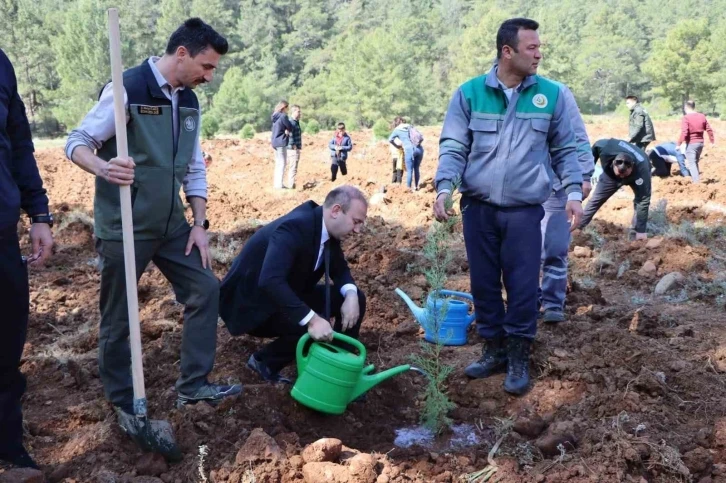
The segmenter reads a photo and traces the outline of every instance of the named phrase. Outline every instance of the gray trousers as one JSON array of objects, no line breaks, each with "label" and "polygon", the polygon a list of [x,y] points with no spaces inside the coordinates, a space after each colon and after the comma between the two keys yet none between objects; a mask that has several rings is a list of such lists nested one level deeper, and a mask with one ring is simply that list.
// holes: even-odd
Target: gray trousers
[{"label": "gray trousers", "polygon": [[[181,350],[180,376],[176,383],[177,392],[191,394],[205,383],[206,377],[212,370],[215,358],[219,297],[219,282],[209,267],[203,270],[199,250],[195,247],[188,257],[184,255],[190,229],[185,227],[165,239],[135,242],[137,281],[151,260],[171,283],[178,302],[185,305]],[[99,370],[106,397],[111,403],[118,406],[131,405],[133,401],[128,316],[123,249],[123,243],[117,241],[97,240],[96,247],[101,259],[101,279],[100,302],[101,321],[99,335]]]},{"label": "gray trousers", "polygon": [[[596,213],[606,201],[618,191],[623,185],[621,182],[612,178],[603,172],[600,176],[593,192],[590,196],[589,200],[585,206],[582,220],[578,228],[583,228],[589,224]],[[634,210],[635,208],[635,201],[634,203]]]},{"label": "gray trousers", "polygon": [[567,286],[568,260],[568,250],[570,242],[570,226],[566,215],[567,193],[562,189],[553,193],[543,205],[545,212],[541,222],[542,242],[542,278],[540,292],[541,305],[546,310],[563,311]]},{"label": "gray trousers", "polygon": [[275,149],[275,162],[273,184],[274,189],[281,189],[284,187],[283,182],[284,174],[286,169],[287,163],[287,147],[279,147]]},{"label": "gray trousers", "polygon": [[705,143],[689,143],[686,147],[685,158],[686,156],[686,166],[694,183],[700,183],[699,165],[700,157]]}]

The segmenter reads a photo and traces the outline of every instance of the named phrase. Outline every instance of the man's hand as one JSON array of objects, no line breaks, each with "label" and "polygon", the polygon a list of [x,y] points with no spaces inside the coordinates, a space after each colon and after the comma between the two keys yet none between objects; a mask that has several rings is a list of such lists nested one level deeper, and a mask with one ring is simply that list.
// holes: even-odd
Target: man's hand
[{"label": "man's hand", "polygon": [[435,217],[439,222],[443,222],[448,220],[449,216],[453,215],[452,211],[447,212],[445,205],[447,198],[450,197],[450,193],[442,192],[437,197],[433,209]]},{"label": "man's hand", "polygon": [[208,244],[207,232],[201,226],[194,226],[191,231],[189,237],[185,252],[186,257],[190,255],[192,248],[196,245],[201,253],[202,265],[205,270],[208,265],[211,269],[212,262],[211,255]]},{"label": "man's hand", "polygon": [[358,295],[356,291],[352,290],[347,290],[344,301],[341,308],[342,322],[342,331],[346,332],[354,327],[359,319],[360,311]]},{"label": "man's hand", "polygon": [[131,157],[121,158],[116,157],[101,165],[96,174],[107,182],[118,185],[132,185],[134,178],[134,170],[135,164]]},{"label": "man's hand", "polygon": [[592,189],[592,185],[590,181],[583,181],[582,188],[582,195],[583,201],[588,198],[589,194],[590,194]]},{"label": "man's hand", "polygon": [[333,330],[329,322],[315,314],[307,324],[308,333],[313,340],[320,341],[333,341]]},{"label": "man's hand", "polygon": [[32,266],[42,266],[52,253],[53,241],[51,230],[48,224],[44,223],[35,223],[31,225],[30,232],[30,237],[32,244],[32,248],[33,254],[28,259],[29,264]]},{"label": "man's hand", "polygon": [[566,211],[569,223],[571,224],[570,231],[571,232],[578,228],[583,216],[583,210],[581,201],[576,201],[568,201],[566,205]]},{"label": "man's hand", "polygon": [[635,240],[646,240],[647,238],[647,233],[638,233],[636,232],[635,236]]}]

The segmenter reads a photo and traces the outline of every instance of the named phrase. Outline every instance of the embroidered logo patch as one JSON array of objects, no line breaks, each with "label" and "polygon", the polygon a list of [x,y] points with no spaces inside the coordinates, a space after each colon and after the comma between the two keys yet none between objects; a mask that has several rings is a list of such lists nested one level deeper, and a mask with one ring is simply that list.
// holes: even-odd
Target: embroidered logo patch
[{"label": "embroidered logo patch", "polygon": [[194,118],[190,116],[185,118],[184,123],[185,130],[190,132],[195,130],[196,126],[196,123]]},{"label": "embroidered logo patch", "polygon": [[643,183],[644,182],[642,178],[640,178],[635,181],[635,183],[636,185],[641,186]]},{"label": "embroidered logo patch", "polygon": [[534,96],[532,101],[535,107],[541,108],[545,108],[548,104],[548,101],[546,96],[542,94],[538,94]]}]

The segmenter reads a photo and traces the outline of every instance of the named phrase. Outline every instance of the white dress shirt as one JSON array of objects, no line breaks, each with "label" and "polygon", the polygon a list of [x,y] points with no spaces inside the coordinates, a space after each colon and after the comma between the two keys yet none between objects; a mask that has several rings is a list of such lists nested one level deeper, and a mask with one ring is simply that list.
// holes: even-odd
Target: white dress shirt
[{"label": "white dress shirt", "polygon": [[[322,227],[321,240],[317,258],[314,270],[317,271],[324,262],[324,245],[330,238],[330,237],[323,218]],[[350,289],[357,293],[357,287],[353,284],[344,284],[340,291],[343,298]],[[302,326],[306,325],[315,314],[315,313],[312,309],[301,322],[300,320],[300,325]]]},{"label": "white dress shirt", "polygon": [[[73,150],[77,147],[83,145],[92,150],[97,150],[109,139],[115,136],[115,124],[112,83],[107,83],[98,101],[81,122],[80,126],[71,132],[66,143],[65,152],[68,159],[72,159]],[[193,155],[189,161],[186,174],[183,183],[183,189],[186,197],[198,196],[207,200],[207,191],[206,168],[198,135],[197,142],[195,146]],[[148,62],[162,92],[172,102],[174,143],[176,148],[179,133],[178,104],[179,92],[185,88],[184,86],[173,88],[162,75],[155,64],[161,58],[157,57],[151,57]],[[126,110],[126,123],[131,119],[128,110],[128,98],[124,89],[124,102]]]}]

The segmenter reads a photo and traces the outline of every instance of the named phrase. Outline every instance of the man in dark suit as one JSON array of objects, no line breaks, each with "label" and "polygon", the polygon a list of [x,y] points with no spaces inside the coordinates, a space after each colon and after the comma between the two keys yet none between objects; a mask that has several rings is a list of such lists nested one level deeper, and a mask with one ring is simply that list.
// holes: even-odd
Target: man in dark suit
[{"label": "man in dark suit", "polygon": [[[276,338],[250,357],[247,365],[265,380],[272,382],[292,382],[280,375],[280,370],[293,361],[298,340],[306,331],[315,340],[332,341],[333,331],[328,317],[335,316],[335,330],[357,338],[365,311],[365,296],[355,285],[339,242],[352,233],[359,233],[367,215],[367,200],[356,187],[345,185],[330,191],[321,207],[312,201],[305,202],[286,215],[268,224],[253,235],[236,258],[221,286],[220,297],[220,315],[232,335],[250,334],[257,337]],[[327,272],[334,285],[327,289],[328,297],[326,305],[326,285],[318,283]]]}]

